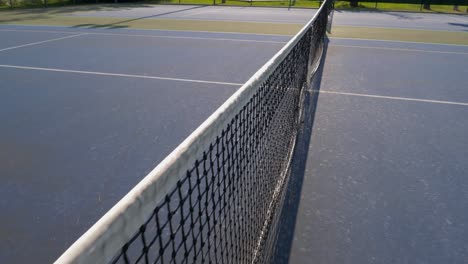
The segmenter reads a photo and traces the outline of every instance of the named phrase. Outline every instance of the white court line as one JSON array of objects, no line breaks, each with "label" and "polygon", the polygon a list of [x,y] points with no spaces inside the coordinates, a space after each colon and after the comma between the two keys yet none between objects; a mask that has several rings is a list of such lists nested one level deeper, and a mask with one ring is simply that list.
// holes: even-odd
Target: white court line
[{"label": "white court line", "polygon": [[407,41],[391,40],[371,39],[360,38],[356,38],[336,37],[332,37],[328,36],[329,39],[334,40],[332,39],[341,40],[349,40],[368,41],[385,42],[404,43],[418,44],[427,45],[438,45],[451,46],[468,47],[468,45],[460,44],[449,44],[441,43],[421,42]]},{"label": "white court line", "polygon": [[463,52],[459,52],[441,51],[426,50],[414,49],[397,48],[381,47],[364,46],[346,45],[342,45],[332,44],[329,46],[336,47],[356,48],[367,49],[375,49],[388,50],[399,51],[418,52],[434,53],[447,54],[451,54],[464,55],[468,55],[468,51],[467,53]]},{"label": "white court line", "polygon": [[311,91],[327,94],[345,95],[350,96],[367,97],[371,98],[388,99],[394,100],[409,101],[420,102],[429,103],[442,104],[455,105],[464,106],[468,106],[468,103],[460,102],[447,101],[435,100],[421,99],[415,98],[401,97],[385,96],[366,94],[353,93],[343,92],[338,92],[322,90],[313,90]]},{"label": "white court line", "polygon": [[[94,35],[122,36],[131,37],[141,37],[158,38],[181,39],[205,40],[220,41],[246,42],[258,43],[287,44],[287,41],[281,41],[259,40],[238,39],[224,38],[218,38],[196,37],[173,36],[151,35],[130,34],[112,33],[88,32],[83,34]],[[76,33],[78,32],[56,31],[49,31],[27,30],[8,30],[0,29],[0,32],[4,31],[7,32],[29,32],[52,33],[67,33],[69,34]]]},{"label": "white court line", "polygon": [[143,37],[159,38],[178,39],[183,39],[202,40],[223,41],[243,42],[262,43],[284,44],[288,42],[286,41],[282,42],[282,41],[257,40],[237,39],[221,38],[217,38],[195,37],[173,36],[168,36],[146,35],[132,35],[113,33],[89,33],[87,34],[103,35],[122,36]]},{"label": "white court line", "polygon": [[[269,24],[279,24],[296,25],[300,26],[303,25],[300,21],[280,20],[279,18],[278,20],[272,19],[265,19],[245,20],[226,20],[221,18],[219,19],[212,18],[208,19],[202,18],[179,18],[180,20],[189,21],[197,21],[218,22],[227,22],[234,23],[238,22],[243,23],[248,23]],[[164,18],[159,18],[162,19],[177,19],[175,18],[171,18],[168,17]]]},{"label": "white court line", "polygon": [[350,24],[336,24],[337,27],[341,26],[352,27],[362,28],[389,29],[399,29],[417,31],[427,31],[446,32],[464,32],[459,30],[443,29],[433,29],[423,26],[416,26],[408,27],[400,26],[402,27],[395,26],[391,27],[383,26],[370,26],[366,25]]},{"label": "white court line", "polygon": [[194,13],[188,14],[180,16],[181,17],[188,17],[202,14],[207,13],[213,13],[211,12],[215,10],[203,10],[205,11],[201,11]]},{"label": "white court line", "polygon": [[58,72],[71,73],[82,74],[97,75],[104,76],[125,77],[136,78],[149,79],[168,80],[172,81],[189,82],[199,83],[214,84],[228,85],[235,86],[242,86],[244,83],[237,83],[223,82],[211,81],[191,79],[186,79],[166,77],[152,76],[139,75],[123,74],[113,73],[97,72],[85,71],[73,70],[59,69],[51,68],[31,67],[11,65],[0,65],[0,68],[11,68],[15,69],[34,70],[43,71]]},{"label": "white court line", "polygon": [[24,47],[41,44],[44,43],[56,41],[66,39],[80,36],[85,35],[87,35],[87,33],[84,33],[80,34],[64,37],[52,39],[47,40],[43,41],[36,42],[22,45],[10,47],[2,49],[0,49],[0,52],[10,50]]}]

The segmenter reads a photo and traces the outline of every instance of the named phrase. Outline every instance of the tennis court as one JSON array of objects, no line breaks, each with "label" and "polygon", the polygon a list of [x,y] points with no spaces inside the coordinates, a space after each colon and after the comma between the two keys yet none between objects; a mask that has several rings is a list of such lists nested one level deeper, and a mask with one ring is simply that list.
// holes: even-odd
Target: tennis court
[{"label": "tennis court", "polygon": [[259,68],[286,43],[288,36],[275,36],[159,31],[120,30],[111,32],[97,29],[74,29],[54,27],[0,26],[1,43],[0,52],[0,84],[2,91],[0,106],[2,163],[2,224],[1,255],[2,262],[25,262],[50,263],[121,198],[249,78]]},{"label": "tennis court", "polygon": [[[468,95],[468,46],[360,39],[332,38],[328,46],[314,120],[309,120],[311,133],[310,144],[302,149],[301,156],[307,161],[297,164],[300,176],[292,186],[289,195],[291,212],[297,211],[297,218],[287,215],[279,241],[291,241],[283,244],[282,253],[290,250],[290,255],[280,255],[278,263],[308,263],[312,259],[317,263],[464,263],[468,257],[467,223],[468,219],[467,167]],[[340,20],[335,12],[335,21]]]},{"label": "tennis court", "polygon": [[[266,62],[312,17],[316,10],[295,10],[288,12],[281,9],[225,7],[157,6],[148,9],[106,10],[67,15],[48,26],[30,26],[28,20],[0,26],[0,110],[0,149],[2,185],[1,261],[51,263],[62,253],[236,91]],[[393,14],[366,14],[362,20],[356,19],[356,14],[335,12],[334,26],[338,29],[330,38],[313,96],[317,103],[316,110],[305,116],[305,125],[293,164],[293,177],[286,195],[285,216],[282,223],[276,262],[305,263],[312,258],[318,263],[404,262],[460,263],[468,257],[465,223],[468,219],[466,167],[468,95],[466,90],[468,49],[464,16]],[[395,40],[355,39],[363,31],[379,31],[379,27],[408,30],[425,30],[418,37],[424,41],[430,30],[447,37],[443,42],[462,42],[454,45],[415,42],[404,33]],[[157,29],[163,21],[168,29],[144,30],[131,23],[150,18]],[[353,38],[339,31],[353,26]],[[237,24],[239,33],[231,32]]]}]

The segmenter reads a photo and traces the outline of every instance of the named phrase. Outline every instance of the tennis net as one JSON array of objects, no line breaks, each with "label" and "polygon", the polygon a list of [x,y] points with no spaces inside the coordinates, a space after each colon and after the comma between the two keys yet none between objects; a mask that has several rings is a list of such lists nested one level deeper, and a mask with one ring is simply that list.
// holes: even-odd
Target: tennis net
[{"label": "tennis net", "polygon": [[319,64],[326,30],[331,22],[333,0],[326,0],[309,23],[295,36],[245,84],[179,146],[63,254],[55,263],[191,263],[198,262],[221,263],[261,263],[270,262],[275,249],[279,219],[290,172],[289,168],[296,141],[296,136],[301,123],[303,96]]}]

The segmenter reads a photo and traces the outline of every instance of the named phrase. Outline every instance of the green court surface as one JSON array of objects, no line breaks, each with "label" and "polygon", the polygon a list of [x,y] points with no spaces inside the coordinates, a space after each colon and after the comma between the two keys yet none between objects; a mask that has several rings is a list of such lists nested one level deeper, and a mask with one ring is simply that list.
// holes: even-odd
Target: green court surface
[{"label": "green court surface", "polygon": [[334,26],[333,28],[332,37],[352,38],[390,40],[402,41],[434,43],[447,44],[468,45],[468,32],[455,32],[445,31],[423,30],[407,29],[385,28],[359,27],[347,26]]},{"label": "green court surface", "polygon": [[42,16],[23,19],[14,19],[7,21],[0,19],[0,24],[37,25],[62,26],[100,28],[123,28],[142,29],[165,30],[198,31],[221,32],[231,32],[242,33],[263,34],[292,35],[300,30],[301,25],[289,24],[262,23],[250,22],[205,21],[195,20],[159,19],[151,19],[131,21],[124,21],[123,23],[121,18],[82,17],[43,16]]}]

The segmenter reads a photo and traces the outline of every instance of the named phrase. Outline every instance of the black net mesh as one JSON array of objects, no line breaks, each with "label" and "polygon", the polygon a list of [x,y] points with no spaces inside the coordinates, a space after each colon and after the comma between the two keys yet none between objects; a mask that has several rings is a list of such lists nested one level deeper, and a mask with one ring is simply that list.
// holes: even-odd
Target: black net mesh
[{"label": "black net mesh", "polygon": [[327,18],[332,4],[327,2],[328,6],[317,18],[303,36],[290,51],[284,59],[261,85],[257,91],[238,113],[233,113],[233,118],[213,141],[200,155],[195,164],[187,165],[187,171],[161,203],[154,210],[152,215],[139,229],[130,241],[125,244],[112,262],[118,263],[238,263],[269,262],[276,243],[276,226],[282,205],[284,190],[288,180],[288,168],[300,121],[300,107],[301,95],[310,73],[311,64],[315,61],[321,47],[327,24]]}]

